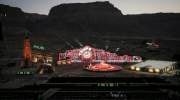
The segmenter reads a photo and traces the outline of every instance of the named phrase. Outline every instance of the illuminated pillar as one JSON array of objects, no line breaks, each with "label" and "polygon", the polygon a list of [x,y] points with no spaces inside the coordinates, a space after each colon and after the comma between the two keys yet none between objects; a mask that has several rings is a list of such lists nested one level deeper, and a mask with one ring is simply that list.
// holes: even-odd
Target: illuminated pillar
[{"label": "illuminated pillar", "polygon": [[30,40],[27,34],[26,35],[24,41],[23,53],[24,65],[25,67],[26,65],[26,67],[31,65],[32,58],[32,54],[31,49]]}]

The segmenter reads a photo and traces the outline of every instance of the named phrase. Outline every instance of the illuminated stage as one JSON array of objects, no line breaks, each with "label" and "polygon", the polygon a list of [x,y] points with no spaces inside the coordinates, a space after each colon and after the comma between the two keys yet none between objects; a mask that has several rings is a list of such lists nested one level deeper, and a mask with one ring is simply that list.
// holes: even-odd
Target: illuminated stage
[{"label": "illuminated stage", "polygon": [[118,66],[119,65],[114,65],[108,64],[104,62],[100,62],[102,63],[94,64],[95,65],[91,64],[87,67],[85,69],[90,71],[101,72],[107,72],[118,71],[122,70],[122,67]]},{"label": "illuminated stage", "polygon": [[77,49],[69,50],[68,50],[65,52],[64,53],[60,52],[58,56],[57,63],[57,65],[59,60],[59,62],[67,58],[72,62],[70,63],[82,63],[86,62],[97,63],[102,63],[100,62],[104,60],[108,63],[120,63],[129,62],[127,63],[136,62],[142,62],[142,58],[139,56],[135,56],[123,55],[119,55],[115,53],[112,53],[108,51],[102,50],[104,49],[99,49],[93,48],[89,46],[85,46],[85,47]]}]

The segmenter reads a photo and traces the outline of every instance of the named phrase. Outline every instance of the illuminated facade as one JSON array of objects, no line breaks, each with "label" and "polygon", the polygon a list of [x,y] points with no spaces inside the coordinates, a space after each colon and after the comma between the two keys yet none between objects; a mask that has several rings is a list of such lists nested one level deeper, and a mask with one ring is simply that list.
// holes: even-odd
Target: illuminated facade
[{"label": "illuminated facade", "polygon": [[48,52],[37,50],[33,50],[32,53],[32,62],[35,63],[39,63],[37,62],[44,61],[42,62],[47,63],[52,64],[53,62],[53,54],[52,54]]},{"label": "illuminated facade", "polygon": [[63,59],[68,58],[70,59],[72,63],[83,62],[88,60],[95,63],[98,62],[104,61],[108,63],[115,63],[132,62],[141,62],[142,60],[143,59],[139,56],[130,56],[126,55],[120,56],[115,53],[108,52],[102,49],[99,49],[93,48],[89,46],[85,46],[85,47],[77,49],[69,50],[68,50],[64,53],[59,53],[58,60],[59,61]]},{"label": "illuminated facade", "polygon": [[42,63],[47,64],[51,66],[53,63],[53,53],[47,51],[43,45],[39,45],[35,44],[31,47],[33,48],[32,53],[32,61],[35,65],[37,63],[41,63],[44,62]]}]

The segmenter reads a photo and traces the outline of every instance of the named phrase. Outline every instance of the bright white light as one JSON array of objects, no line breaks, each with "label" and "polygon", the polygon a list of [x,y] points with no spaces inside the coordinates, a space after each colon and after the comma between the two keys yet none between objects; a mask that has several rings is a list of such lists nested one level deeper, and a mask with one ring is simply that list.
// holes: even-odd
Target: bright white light
[{"label": "bright white light", "polygon": [[159,69],[155,69],[155,72],[158,73],[161,71]]},{"label": "bright white light", "polygon": [[116,52],[118,52],[120,48],[116,48]]},{"label": "bright white light", "polygon": [[154,72],[152,68],[151,67],[148,71],[150,72]]},{"label": "bright white light", "polygon": [[89,59],[87,58],[91,58],[92,55],[90,51],[86,51],[83,53],[83,57]]},{"label": "bright white light", "polygon": [[140,71],[140,68],[138,67],[136,67],[136,71]]},{"label": "bright white light", "polygon": [[170,68],[167,68],[167,71],[170,71]]},{"label": "bright white light", "polygon": [[48,66],[52,66],[52,64],[48,63],[43,63]]},{"label": "bright white light", "polygon": [[33,60],[34,63],[35,61],[35,63],[39,60],[35,57]]},{"label": "bright white light", "polygon": [[135,67],[133,66],[131,66],[131,70],[135,70]]},{"label": "bright white light", "polygon": [[92,51],[91,50],[93,49],[87,46],[82,49],[81,50],[79,53],[79,55],[82,55],[83,57],[83,58],[87,59],[91,58],[92,54]]}]

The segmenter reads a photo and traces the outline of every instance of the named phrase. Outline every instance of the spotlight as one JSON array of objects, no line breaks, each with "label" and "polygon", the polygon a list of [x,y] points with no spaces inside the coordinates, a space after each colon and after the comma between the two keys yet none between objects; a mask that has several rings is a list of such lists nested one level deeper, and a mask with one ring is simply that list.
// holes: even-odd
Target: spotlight
[{"label": "spotlight", "polygon": [[136,67],[136,71],[140,71],[140,68],[138,67]]},{"label": "spotlight", "polygon": [[158,73],[161,71],[159,69],[155,69],[155,72]]},{"label": "spotlight", "polygon": [[130,68],[131,70],[135,70],[135,66],[131,66]]},{"label": "spotlight", "polygon": [[35,57],[33,60],[34,63],[37,63],[38,59]]},{"label": "spotlight", "polygon": [[148,71],[150,72],[154,72],[152,68],[151,67]]}]

